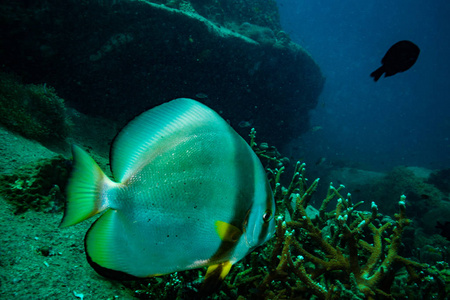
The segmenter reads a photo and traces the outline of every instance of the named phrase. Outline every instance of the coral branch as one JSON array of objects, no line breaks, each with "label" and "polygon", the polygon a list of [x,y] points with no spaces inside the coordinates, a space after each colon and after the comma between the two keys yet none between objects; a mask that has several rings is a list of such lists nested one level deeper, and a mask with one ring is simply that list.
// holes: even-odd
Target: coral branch
[{"label": "coral branch", "polygon": [[[350,193],[344,198],[341,193],[343,185],[336,189],[331,183],[328,192],[320,208],[318,216],[313,221],[305,210],[320,180],[316,180],[308,187],[304,175],[304,165],[298,162],[289,187],[283,194],[282,203],[291,221],[284,222],[285,214],[281,214],[277,221],[277,231],[269,266],[269,271],[258,286],[259,296],[281,297],[295,297],[297,291],[308,292],[320,299],[333,299],[352,295],[353,299],[380,299],[393,298],[390,294],[390,284],[384,283],[384,278],[395,278],[395,272],[402,266],[406,267],[411,278],[416,281],[418,277],[416,270],[422,270],[425,266],[402,257],[399,254],[403,230],[411,222],[406,216],[405,196],[401,197],[399,204],[399,213],[395,215],[396,220],[395,225],[385,223],[378,227],[373,222],[379,218],[378,208],[373,202],[371,206],[371,212],[365,213],[354,210],[363,202],[353,204]],[[337,200],[336,209],[331,213],[326,211],[328,204],[335,199]],[[276,293],[272,288],[274,283],[281,280],[284,287]],[[335,231],[332,237],[323,233],[323,229]],[[390,238],[382,238],[384,234],[392,228]],[[289,284],[288,278],[297,278],[296,284]],[[280,171],[274,173],[278,186]],[[372,240],[372,245],[367,241],[370,236]]]}]

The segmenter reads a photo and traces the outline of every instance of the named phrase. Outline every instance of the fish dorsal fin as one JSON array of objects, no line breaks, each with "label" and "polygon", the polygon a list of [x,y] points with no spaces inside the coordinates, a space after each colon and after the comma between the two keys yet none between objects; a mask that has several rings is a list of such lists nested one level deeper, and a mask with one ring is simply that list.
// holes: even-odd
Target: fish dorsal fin
[{"label": "fish dorsal fin", "polygon": [[113,144],[111,152],[111,167],[113,175],[118,182],[122,182],[130,177],[136,169],[148,162],[151,157],[151,153],[157,155],[158,152],[164,151],[166,146],[175,138],[199,133],[200,130],[214,130],[216,131],[229,126],[216,112],[204,105],[194,100],[185,98],[179,98],[163,104],[147,111],[138,116],[127,124],[117,136]]}]

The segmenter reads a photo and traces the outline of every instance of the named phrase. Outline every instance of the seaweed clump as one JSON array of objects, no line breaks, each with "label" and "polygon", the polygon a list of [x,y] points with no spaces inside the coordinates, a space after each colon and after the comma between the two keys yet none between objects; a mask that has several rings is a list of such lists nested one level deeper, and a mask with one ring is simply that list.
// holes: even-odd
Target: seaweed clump
[{"label": "seaweed clump", "polygon": [[22,84],[16,75],[0,72],[0,122],[8,128],[26,137],[42,142],[47,142],[57,140],[64,140],[67,136],[70,130],[70,121],[67,115],[64,100],[58,97],[54,88],[45,84],[40,85],[30,84]]},{"label": "seaweed clump", "polygon": [[57,212],[62,211],[64,204],[64,200],[65,188],[68,180],[71,167],[70,161],[66,159],[63,156],[59,155],[52,158],[41,159],[37,161],[21,167],[12,174],[4,174],[0,175],[0,194],[7,200],[15,206],[15,214],[19,214],[28,210],[50,212]]}]

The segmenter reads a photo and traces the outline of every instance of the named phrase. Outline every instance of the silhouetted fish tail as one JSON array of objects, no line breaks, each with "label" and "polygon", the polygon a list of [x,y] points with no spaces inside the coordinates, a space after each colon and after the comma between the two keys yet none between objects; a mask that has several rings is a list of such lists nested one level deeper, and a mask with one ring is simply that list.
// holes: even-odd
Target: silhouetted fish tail
[{"label": "silhouetted fish tail", "polygon": [[375,82],[379,80],[379,79],[383,74],[385,72],[383,66],[382,66],[370,74],[371,77],[373,77]]}]

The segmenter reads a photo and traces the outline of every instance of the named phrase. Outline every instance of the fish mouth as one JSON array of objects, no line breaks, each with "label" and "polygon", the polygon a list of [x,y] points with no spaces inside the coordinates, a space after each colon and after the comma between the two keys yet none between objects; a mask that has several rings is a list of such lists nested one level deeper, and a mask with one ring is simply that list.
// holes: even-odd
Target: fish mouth
[{"label": "fish mouth", "polygon": [[[275,230],[276,229],[270,230],[272,228],[267,228],[268,230],[267,231],[264,229],[259,232],[258,233],[257,226],[254,226],[251,232],[247,232],[250,234],[245,234],[245,242],[248,249],[249,247],[250,251],[250,252],[254,249],[263,244],[274,234]],[[265,230],[267,232],[264,234]]]},{"label": "fish mouth", "polygon": [[252,232],[247,231],[248,228],[246,227],[244,227],[244,238],[246,246],[246,247],[250,249],[249,251],[250,251],[255,248],[254,241],[253,236],[254,238],[255,230],[257,228],[253,227],[254,228],[250,231]]}]

